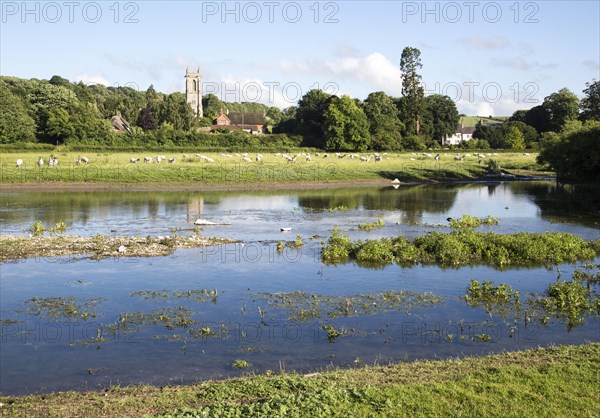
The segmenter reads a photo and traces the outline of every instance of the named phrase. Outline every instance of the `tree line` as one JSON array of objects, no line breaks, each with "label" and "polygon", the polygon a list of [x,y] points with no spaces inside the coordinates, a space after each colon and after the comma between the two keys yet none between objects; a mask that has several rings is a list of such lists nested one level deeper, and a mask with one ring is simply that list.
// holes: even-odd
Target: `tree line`
[{"label": "tree line", "polygon": [[[439,147],[443,138],[457,131],[460,119],[455,103],[447,96],[437,94],[425,96],[419,72],[422,67],[420,50],[406,46],[401,55],[402,97],[393,97],[381,92],[370,93],[364,101],[346,96],[335,96],[318,89],[308,91],[296,105],[282,110],[259,103],[226,103],[211,93],[203,97],[204,118],[196,118],[184,95],[178,92],[168,94],[157,92],[152,85],[145,92],[128,87],[108,87],[98,84],[73,83],[55,74],[50,80],[27,80],[14,77],[0,77],[0,143],[25,143],[32,142],[73,145],[136,146],[227,146],[242,140],[251,143],[244,132],[208,133],[199,128],[210,126],[221,111],[265,113],[270,138],[279,143],[341,151],[388,150],[418,150]],[[594,80],[583,90],[585,97],[581,100],[566,88],[547,96],[541,105],[525,110],[518,110],[502,124],[477,123],[472,141],[463,141],[459,147],[509,149],[538,148],[568,132],[572,132],[600,119],[600,83]],[[127,134],[116,133],[109,119],[118,112],[131,124]]]}]

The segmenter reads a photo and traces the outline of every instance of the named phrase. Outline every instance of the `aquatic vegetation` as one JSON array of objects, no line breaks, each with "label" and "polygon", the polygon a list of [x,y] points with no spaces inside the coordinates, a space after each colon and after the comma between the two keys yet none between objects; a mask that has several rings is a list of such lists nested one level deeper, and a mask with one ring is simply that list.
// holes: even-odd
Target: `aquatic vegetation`
[{"label": "aquatic vegetation", "polygon": [[508,284],[500,284],[495,287],[491,281],[485,281],[482,283],[476,280],[471,280],[467,290],[467,294],[464,298],[467,303],[470,307],[476,307],[483,306],[490,316],[495,313],[505,316],[514,309],[519,309],[520,305],[520,301],[519,292],[513,289]]},{"label": "aquatic vegetation", "polygon": [[322,329],[326,331],[327,333],[328,342],[333,343],[337,338],[341,336],[341,334],[334,326],[330,325],[324,325],[323,324]]},{"label": "aquatic vegetation", "polygon": [[249,367],[250,365],[247,361],[238,359],[237,359],[232,363],[232,367],[236,369],[245,369]]},{"label": "aquatic vegetation", "polygon": [[[554,283],[549,284],[542,294],[531,294],[521,303],[519,292],[504,283],[496,286],[489,280],[482,283],[472,279],[463,298],[470,307],[484,307],[489,316],[496,315],[517,320],[523,320],[526,324],[532,320],[537,320],[541,326],[547,326],[552,316],[565,322],[569,330],[584,323],[587,316],[600,316],[600,295],[592,288],[598,283],[588,283],[587,287],[583,285],[586,277],[596,277],[600,271],[600,266],[586,265],[581,269],[574,270],[572,281],[558,280]],[[589,272],[595,267],[597,272]]]},{"label": "aquatic vegetation", "polygon": [[218,300],[218,290],[216,289],[204,289],[182,290],[172,290],[150,291],[138,291],[130,293],[130,297],[140,297],[146,300],[155,299],[166,300],[192,299],[197,302],[211,301],[215,304]]},{"label": "aquatic vegetation", "polygon": [[359,230],[370,231],[374,229],[375,228],[380,228],[384,226],[384,222],[382,219],[378,219],[377,221],[372,223],[368,222],[366,222],[362,224],[358,224],[358,228]]},{"label": "aquatic vegetation", "polygon": [[449,223],[451,228],[455,229],[458,228],[474,228],[478,227],[482,225],[497,225],[499,222],[498,218],[493,217],[488,215],[488,216],[484,218],[480,218],[473,216],[468,215],[464,215],[458,219],[454,219],[450,218]]},{"label": "aquatic vegetation", "polygon": [[373,265],[387,265],[393,260],[402,265],[408,265],[417,263],[459,267],[464,265],[485,264],[500,268],[512,266],[522,266],[548,264],[556,264],[592,259],[600,253],[598,242],[586,241],[572,234],[555,232],[503,234],[477,232],[467,228],[461,228],[450,233],[430,232],[423,236],[417,237],[410,241],[402,237],[353,242],[338,229],[335,229],[320,255],[324,263],[342,263],[350,259]]},{"label": "aquatic vegetation", "polygon": [[80,319],[85,321],[89,318],[96,318],[97,314],[93,310],[97,305],[106,300],[105,298],[95,298],[77,299],[73,297],[49,297],[43,298],[33,297],[25,302],[26,308],[23,312],[32,315],[39,316],[56,320],[69,320]]},{"label": "aquatic vegetation", "polygon": [[35,221],[32,225],[29,230],[32,235],[34,236],[38,236],[43,235],[46,229],[44,225],[39,221]]},{"label": "aquatic vegetation", "polygon": [[[535,295],[529,302],[532,307],[539,309],[546,315],[551,315],[566,321],[569,330],[584,323],[586,315],[592,315],[599,316],[600,296],[586,287],[576,280],[567,281],[559,280],[549,285],[543,295]],[[540,316],[546,321],[545,316]]]},{"label": "aquatic vegetation", "polygon": [[336,227],[335,226],[327,243],[322,250],[322,257],[323,261],[331,263],[338,263],[347,261],[353,248],[353,244],[348,236],[344,234],[340,228]]},{"label": "aquatic vegetation", "polygon": [[411,312],[415,308],[439,305],[444,303],[445,298],[429,292],[421,293],[403,290],[395,291],[380,291],[382,292],[348,295],[334,295],[312,294],[298,291],[294,292],[259,293],[257,297],[267,301],[269,307],[287,312],[289,320],[304,322],[324,318],[350,317],[375,314],[393,311]]},{"label": "aquatic vegetation", "polygon": [[328,208],[328,212],[346,211],[350,210],[349,209],[349,208],[343,205],[340,205],[329,209]]}]

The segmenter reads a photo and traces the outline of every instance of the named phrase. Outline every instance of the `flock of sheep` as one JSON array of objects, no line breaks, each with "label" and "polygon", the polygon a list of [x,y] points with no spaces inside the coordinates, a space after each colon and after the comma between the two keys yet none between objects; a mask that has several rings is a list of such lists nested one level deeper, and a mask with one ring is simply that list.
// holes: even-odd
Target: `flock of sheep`
[{"label": "flock of sheep", "polygon": [[[43,157],[39,157],[36,163],[39,168],[41,168],[47,163],[48,167],[57,167],[59,163],[59,159],[51,155],[46,162]],[[79,157],[76,161],[77,165],[85,164],[89,164],[89,159],[86,157]],[[24,164],[23,159],[16,159],[16,168],[22,168]]]},{"label": "flock of sheep", "polygon": [[[350,159],[356,159],[363,162],[376,161],[382,161],[386,153],[381,154],[375,153],[366,155],[342,153],[336,152],[335,154],[321,153],[316,153],[312,155],[309,153],[299,153],[291,155],[283,153],[275,153],[274,156],[283,158],[286,162],[291,163],[295,162],[299,157],[309,162],[316,158],[337,158],[342,159],[347,157]],[[220,153],[221,157],[234,160],[240,158],[244,163],[261,162],[264,157],[260,154],[256,154],[254,158],[250,158],[248,153],[238,154],[240,153],[228,154]],[[462,161],[469,157],[477,157],[480,164],[486,156],[498,156],[498,153],[492,153],[480,154],[471,154],[453,155],[454,161]],[[159,164],[164,160],[171,164],[176,163],[176,157],[168,158],[162,154],[155,157],[144,157],[143,162],[149,164],[155,162]],[[408,160],[416,162],[417,158],[422,159],[433,158],[436,162],[440,160],[440,153],[435,155],[423,152],[424,153],[412,153],[413,157]],[[216,163],[213,158],[200,154],[195,154],[195,157],[207,163]],[[58,166],[58,160],[55,156],[50,156],[47,161],[48,167],[54,167]],[[86,157],[79,156],[76,161],[76,165],[89,164],[90,160]],[[42,168],[47,162],[40,156],[37,161],[37,167]],[[24,163],[23,159],[16,159],[16,168],[22,168]],[[137,157],[133,157],[128,161],[133,164],[138,164],[141,160]],[[190,160],[189,155],[183,154],[183,158]],[[531,155],[528,153],[522,153],[526,156]]]}]

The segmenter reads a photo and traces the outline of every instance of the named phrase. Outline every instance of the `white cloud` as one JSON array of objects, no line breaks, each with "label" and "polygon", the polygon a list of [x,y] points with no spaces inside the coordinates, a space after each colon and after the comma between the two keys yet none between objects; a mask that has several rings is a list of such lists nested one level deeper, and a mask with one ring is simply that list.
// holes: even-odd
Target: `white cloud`
[{"label": "white cloud", "polygon": [[82,82],[87,85],[101,84],[105,86],[111,86],[111,83],[103,77],[101,76],[96,75],[80,74],[81,75],[76,75],[75,80],[75,82]]},{"label": "white cloud", "polygon": [[337,80],[344,78],[357,81],[372,88],[374,90],[382,90],[391,95],[399,95],[401,92],[401,73],[398,66],[392,63],[382,54],[378,52],[374,52],[370,54],[362,57],[356,57],[350,56],[340,57],[330,60],[324,60],[315,58],[311,58],[304,62],[300,62],[280,61],[278,69],[287,73],[296,73],[312,75],[316,78],[326,77],[328,76],[333,77]]}]

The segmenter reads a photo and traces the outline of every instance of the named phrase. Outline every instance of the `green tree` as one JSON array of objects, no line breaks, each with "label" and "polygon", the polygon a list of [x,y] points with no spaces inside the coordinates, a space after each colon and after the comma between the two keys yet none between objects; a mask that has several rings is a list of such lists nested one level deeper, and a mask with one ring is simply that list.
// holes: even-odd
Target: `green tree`
[{"label": "green tree", "polygon": [[139,112],[137,121],[136,125],[144,130],[144,131],[149,130],[156,130],[158,127],[158,123],[155,115],[150,105],[146,107]]},{"label": "green tree", "polygon": [[398,118],[399,112],[392,98],[388,96],[383,92],[370,93],[364,103],[364,112],[370,124],[369,130],[371,137],[371,147],[376,150],[402,150],[402,137],[401,133],[404,127],[402,123]]},{"label": "green tree", "polygon": [[582,121],[593,120],[600,121],[600,81],[596,81],[595,79],[590,83],[586,83],[586,89],[583,90],[585,97],[581,99],[580,105],[581,111],[580,118]]},{"label": "green tree", "polygon": [[538,163],[547,164],[556,171],[559,178],[585,182],[600,182],[600,123],[591,123],[578,130],[558,136],[554,134],[549,135],[547,139],[543,140],[541,144],[541,151],[538,157]]},{"label": "green tree", "polygon": [[519,129],[513,125],[508,127],[507,133],[504,140],[505,147],[518,150],[525,148],[525,140],[523,135]]},{"label": "green tree", "polygon": [[406,116],[410,122],[411,131],[418,135],[420,132],[420,122],[424,109],[424,90],[421,84],[421,76],[417,71],[422,68],[420,57],[421,53],[419,49],[410,47],[405,47],[402,53],[400,63],[400,69],[402,73],[402,83],[403,109]]},{"label": "green tree", "polygon": [[194,112],[188,104],[183,93],[178,92],[168,95],[163,104],[160,111],[159,120],[160,125],[166,123],[170,123],[175,130],[189,130],[193,126],[195,118]]},{"label": "green tree", "polygon": [[566,88],[564,88],[555,93],[551,94],[545,98],[542,106],[547,110],[549,117],[549,127],[552,132],[560,132],[567,121],[572,120],[577,118],[579,109],[579,100],[576,95]]},{"label": "green tree", "polygon": [[298,123],[297,125],[299,133],[319,138],[323,137],[325,123],[324,119],[324,115],[329,105],[332,98],[330,94],[326,93],[319,89],[309,90],[299,101],[296,114]]},{"label": "green tree", "polygon": [[211,118],[213,120],[219,116],[222,111],[225,111],[224,103],[214,94],[211,93],[204,96],[202,100],[203,110],[204,115]]},{"label": "green tree", "polygon": [[46,126],[46,133],[53,141],[62,142],[73,135],[74,131],[73,127],[71,123],[69,114],[64,108],[55,108],[49,110]]},{"label": "green tree", "polygon": [[533,143],[537,142],[539,140],[539,136],[536,130],[532,127],[523,122],[517,121],[513,121],[512,118],[505,124],[508,126],[514,126],[518,128],[521,132],[524,138],[526,147],[531,147]]},{"label": "green tree", "polygon": [[447,135],[453,134],[459,126],[459,117],[457,108],[453,100],[446,96],[434,94],[425,98],[425,110],[423,118],[424,120],[423,124],[424,126],[423,134],[427,135],[440,144],[442,139]]},{"label": "green tree", "polygon": [[369,123],[363,110],[357,106],[355,101],[347,95],[340,98],[335,97],[331,101],[324,115],[325,129],[325,148],[331,150],[356,151],[363,151],[369,148],[370,142]]},{"label": "green tree", "polygon": [[27,110],[21,99],[13,93],[0,82],[0,143],[29,142],[35,141],[35,122],[32,117],[28,114]]}]

